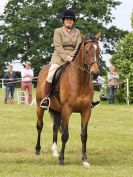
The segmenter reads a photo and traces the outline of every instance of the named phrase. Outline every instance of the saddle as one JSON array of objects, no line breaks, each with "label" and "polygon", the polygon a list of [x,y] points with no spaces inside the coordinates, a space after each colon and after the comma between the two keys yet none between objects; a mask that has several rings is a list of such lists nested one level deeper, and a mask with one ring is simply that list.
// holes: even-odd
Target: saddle
[{"label": "saddle", "polygon": [[59,93],[60,83],[60,78],[65,69],[70,63],[65,63],[65,64],[59,67],[56,71],[53,78],[52,83],[52,88],[50,92],[49,96],[54,96],[60,101]]}]

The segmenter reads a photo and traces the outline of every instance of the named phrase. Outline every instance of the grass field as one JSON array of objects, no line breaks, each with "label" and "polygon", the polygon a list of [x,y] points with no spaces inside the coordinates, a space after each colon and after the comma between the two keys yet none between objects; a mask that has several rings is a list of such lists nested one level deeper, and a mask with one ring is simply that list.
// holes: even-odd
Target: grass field
[{"label": "grass field", "polygon": [[[42,149],[41,153],[38,158],[35,154],[35,147],[37,134],[36,129],[36,116],[35,112],[36,106],[31,107],[24,105],[19,105],[16,103],[13,105],[4,105],[1,96],[0,101],[0,177],[133,177],[133,106],[121,105],[107,105],[106,103],[102,103],[99,107],[93,109],[91,119],[89,123],[87,148],[88,156],[91,166],[90,168],[86,169],[82,166],[81,155],[80,126],[80,118],[78,114],[73,114],[71,117],[69,127],[70,137],[66,146],[65,157],[65,166],[59,166],[57,158],[52,157],[51,149],[52,139],[52,123],[47,112],[45,115],[44,122],[44,128],[42,132],[42,137],[41,141]],[[61,145],[60,138],[60,133],[59,136],[59,150]],[[0,91],[2,97],[4,93]]]}]

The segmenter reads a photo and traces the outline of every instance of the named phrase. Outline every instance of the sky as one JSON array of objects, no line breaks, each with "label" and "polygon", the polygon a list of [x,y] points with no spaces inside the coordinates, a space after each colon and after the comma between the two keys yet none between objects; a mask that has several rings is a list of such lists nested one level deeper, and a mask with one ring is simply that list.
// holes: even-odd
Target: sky
[{"label": "sky", "polygon": [[0,0],[0,14],[4,11],[4,7],[8,1],[9,0]]},{"label": "sky", "polygon": [[121,0],[122,4],[112,11],[113,16],[116,18],[113,22],[112,24],[118,27],[118,28],[130,31],[132,30],[131,27],[131,16],[133,9],[133,0]]},{"label": "sky", "polygon": [[[113,22],[109,25],[113,25],[116,26],[120,29],[125,30],[132,31],[131,24],[131,15],[133,11],[133,0],[121,0],[122,4],[115,9],[113,9],[112,14],[113,17],[115,17],[115,21],[114,19]],[[109,66],[111,65],[109,61],[111,57],[110,55],[103,55],[103,60],[107,61],[106,62],[106,65]]]},{"label": "sky", "polygon": [[[112,16],[115,17],[115,21],[114,19],[113,22],[109,25],[114,25],[121,29],[130,31],[132,30],[131,25],[131,14],[133,10],[133,0],[119,0],[123,3],[119,6],[117,6],[117,8],[112,10]],[[9,1],[7,0],[0,0],[0,14],[3,13],[5,4]],[[104,55],[103,58],[103,60],[105,60],[108,67],[110,65],[109,60],[112,57],[109,55]]]}]

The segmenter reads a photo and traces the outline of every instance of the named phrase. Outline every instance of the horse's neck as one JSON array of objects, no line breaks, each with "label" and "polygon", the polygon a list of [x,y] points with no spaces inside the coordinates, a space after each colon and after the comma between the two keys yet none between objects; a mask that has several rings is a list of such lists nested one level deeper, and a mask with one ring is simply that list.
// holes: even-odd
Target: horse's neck
[{"label": "horse's neck", "polygon": [[81,85],[87,87],[85,86],[89,86],[90,81],[91,83],[90,75],[87,71],[83,70],[85,69],[84,66],[84,60],[83,55],[84,57],[83,52],[83,47],[82,45],[73,63],[74,66],[74,70],[75,76],[77,80],[77,83],[78,81]]},{"label": "horse's neck", "polygon": [[82,59],[83,55],[83,47],[81,46],[79,51],[74,61],[74,64],[79,67],[82,68],[83,66],[83,57]]}]

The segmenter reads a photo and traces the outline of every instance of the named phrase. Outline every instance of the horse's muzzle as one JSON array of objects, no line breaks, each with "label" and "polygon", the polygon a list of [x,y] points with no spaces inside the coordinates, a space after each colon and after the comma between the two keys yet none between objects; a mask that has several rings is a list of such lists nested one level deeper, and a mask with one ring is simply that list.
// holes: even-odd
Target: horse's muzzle
[{"label": "horse's muzzle", "polygon": [[94,73],[92,70],[91,74],[91,78],[92,80],[96,80],[98,78],[99,74],[100,73]]}]

